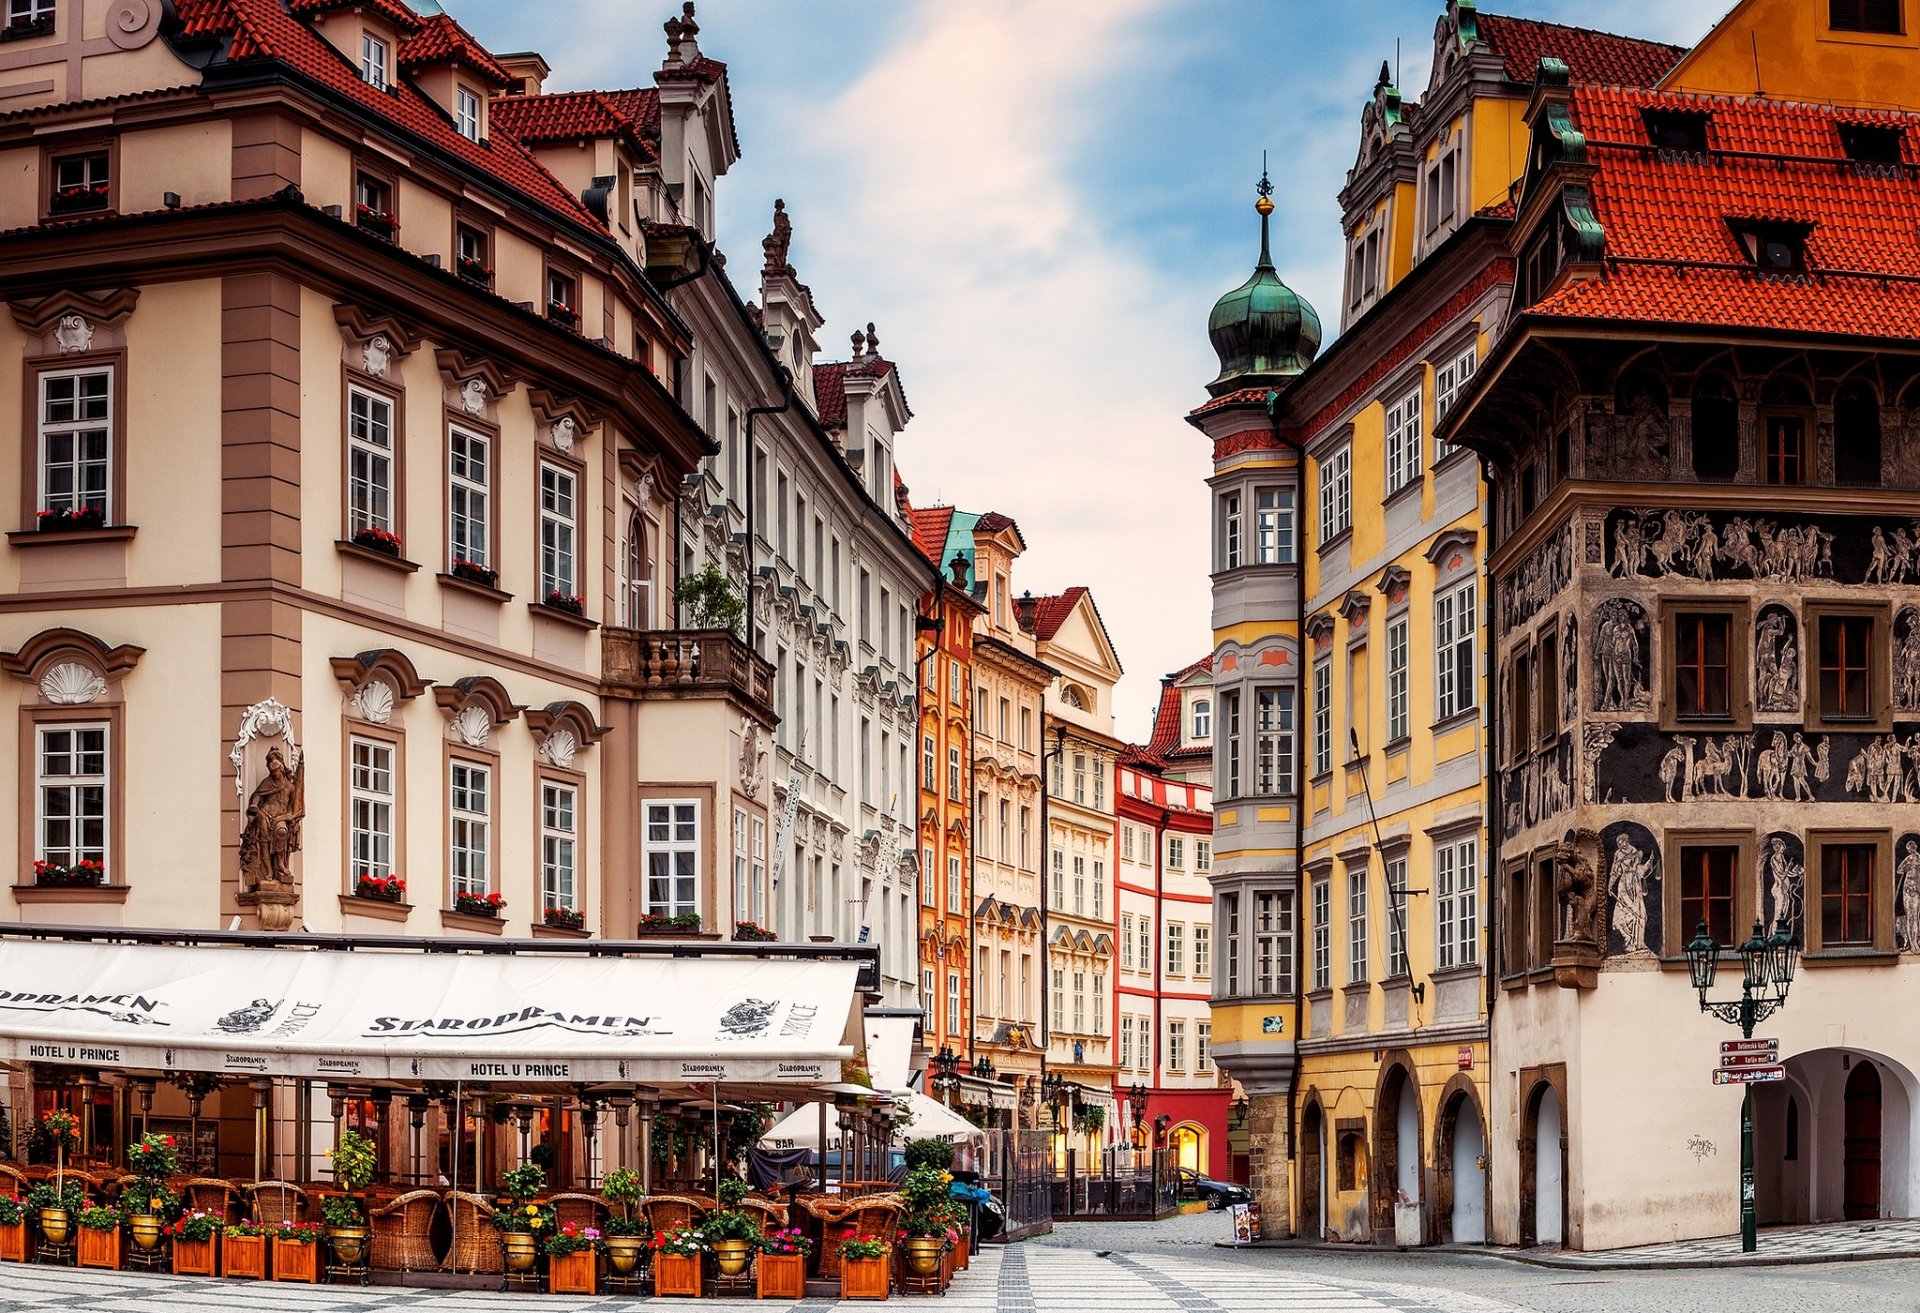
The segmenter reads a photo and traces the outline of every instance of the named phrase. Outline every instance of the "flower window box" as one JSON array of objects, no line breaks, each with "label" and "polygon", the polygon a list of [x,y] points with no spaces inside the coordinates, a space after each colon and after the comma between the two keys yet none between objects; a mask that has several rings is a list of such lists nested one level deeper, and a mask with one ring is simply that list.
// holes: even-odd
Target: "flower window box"
[{"label": "flower window box", "polygon": [[354,892],[356,897],[398,904],[403,901],[406,888],[406,880],[396,875],[383,877],[363,875],[357,879]]},{"label": "flower window box", "polygon": [[463,915],[498,918],[506,904],[503,896],[497,892],[485,894],[460,893],[455,895],[453,911]]},{"label": "flower window box", "polygon": [[43,509],[36,514],[36,529],[41,532],[60,532],[101,529],[106,526],[104,509],[96,506],[84,506],[75,508]]},{"label": "flower window box", "polygon": [[364,204],[357,204],[355,208],[355,225],[361,229],[388,240],[392,240],[397,232],[399,225],[391,211],[380,209]]},{"label": "flower window box", "polygon": [[548,927],[567,930],[584,930],[584,913],[576,909],[558,906],[547,906],[543,913],[543,922]]},{"label": "flower window box", "polygon": [[642,915],[637,926],[637,934],[641,936],[670,936],[700,932],[701,918],[698,913],[687,913],[672,915],[661,913],[647,913]]},{"label": "flower window box", "polygon": [[498,588],[499,571],[462,557],[454,557],[448,571],[453,577],[488,588]]},{"label": "flower window box", "polygon": [[0,42],[5,42],[52,34],[55,30],[54,14],[49,13],[36,17],[20,16],[0,27]]},{"label": "flower window box", "polygon": [[400,537],[388,531],[370,527],[358,531],[351,540],[356,546],[394,558],[400,559],[403,543]]},{"label": "flower window box", "polygon": [[70,864],[61,864],[40,860],[35,861],[33,868],[34,884],[40,887],[65,888],[82,888],[103,886],[106,882],[106,872],[102,863],[88,859]]},{"label": "flower window box", "polygon": [[544,605],[550,609],[562,612],[571,616],[580,617],[584,615],[586,600],[583,595],[573,595],[551,590],[544,599]]},{"label": "flower window box", "polygon": [[776,933],[751,921],[740,921],[735,923],[732,938],[740,942],[774,942],[777,938]]},{"label": "flower window box", "polygon": [[572,305],[559,301],[549,301],[545,315],[550,321],[570,329],[577,329],[580,321],[580,314]]},{"label": "flower window box", "polygon": [[106,210],[109,200],[109,187],[107,183],[80,184],[56,189],[49,198],[49,212],[56,215],[81,213]]},{"label": "flower window box", "polygon": [[221,1276],[228,1278],[243,1278],[265,1280],[268,1275],[267,1239],[262,1235],[238,1233],[231,1229],[225,1233],[221,1249]]},{"label": "flower window box", "polygon": [[459,277],[483,287],[491,288],[494,270],[486,265],[483,259],[467,256],[456,256],[456,269]]}]

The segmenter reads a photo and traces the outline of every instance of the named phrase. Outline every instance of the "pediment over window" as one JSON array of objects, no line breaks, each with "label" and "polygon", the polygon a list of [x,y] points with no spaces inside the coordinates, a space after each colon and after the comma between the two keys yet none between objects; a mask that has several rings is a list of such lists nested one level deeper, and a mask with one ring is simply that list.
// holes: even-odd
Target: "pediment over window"
[{"label": "pediment over window", "polygon": [[41,702],[74,706],[118,697],[117,685],[138,663],[146,649],[131,645],[110,646],[94,636],[75,629],[59,628],[41,631],[12,653],[0,654],[0,670],[36,687]]},{"label": "pediment over window", "polygon": [[504,686],[492,676],[467,677],[434,687],[434,698],[448,720],[448,734],[471,747],[486,747],[493,730],[505,725],[518,716],[524,708],[512,702]]},{"label": "pediment over window", "polygon": [[592,746],[611,732],[611,727],[599,725],[590,710],[578,702],[560,701],[525,712],[526,725],[536,738],[542,760],[551,765],[565,769],[571,768],[578,752]]},{"label": "pediment over window", "polygon": [[1339,612],[1347,621],[1351,628],[1365,623],[1365,618],[1370,607],[1371,601],[1362,590],[1354,589],[1345,594],[1338,606]]},{"label": "pediment over window", "polygon": [[382,311],[372,311],[352,303],[335,303],[334,314],[343,338],[346,363],[376,378],[387,378],[395,359],[404,359],[418,349],[422,337],[392,314]]}]

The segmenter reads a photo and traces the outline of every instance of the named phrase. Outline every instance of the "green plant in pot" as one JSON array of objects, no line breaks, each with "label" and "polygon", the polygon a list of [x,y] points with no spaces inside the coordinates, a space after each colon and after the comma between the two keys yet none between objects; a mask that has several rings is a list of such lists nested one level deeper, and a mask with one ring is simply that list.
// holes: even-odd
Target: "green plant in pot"
[{"label": "green plant in pot", "polygon": [[502,1174],[501,1184],[510,1202],[493,1214],[492,1223],[500,1233],[507,1266],[510,1271],[523,1272],[533,1267],[538,1257],[538,1242],[553,1231],[553,1209],[549,1206],[536,1204],[530,1201],[546,1184],[546,1173],[538,1164],[529,1162]]},{"label": "green plant in pot", "polygon": [[755,1215],[738,1207],[748,1192],[747,1184],[739,1178],[725,1178],[718,1186],[719,1209],[708,1218],[702,1230],[712,1248],[722,1274],[731,1277],[743,1274],[762,1237],[760,1222]]},{"label": "green plant in pot", "polygon": [[377,1169],[377,1147],[372,1139],[355,1131],[343,1131],[335,1148],[328,1152],[336,1183],[347,1193],[343,1196],[332,1196],[322,1200],[322,1212],[328,1240],[337,1261],[346,1265],[358,1265],[365,1260],[368,1241],[368,1224],[357,1195],[370,1184]]},{"label": "green plant in pot", "polygon": [[55,1183],[42,1181],[34,1184],[28,1189],[27,1206],[46,1243],[58,1245],[67,1243],[71,1237],[74,1216],[85,1206],[84,1190],[79,1182]]},{"label": "green plant in pot", "polygon": [[176,1140],[170,1135],[147,1133],[127,1148],[127,1165],[136,1178],[118,1197],[127,1216],[129,1234],[137,1247],[150,1251],[160,1243],[166,1223],[179,1214],[179,1202],[166,1183],[180,1171]]},{"label": "green plant in pot", "polygon": [[619,1215],[609,1217],[603,1228],[603,1244],[613,1269],[618,1275],[631,1274],[638,1266],[649,1239],[650,1229],[644,1217],[634,1217],[633,1209],[645,1196],[640,1174],[629,1167],[619,1167],[608,1173],[602,1185],[602,1195],[611,1204],[619,1207]]},{"label": "green plant in pot", "polygon": [[912,1167],[907,1173],[900,1190],[905,1209],[901,1224],[908,1264],[916,1276],[929,1277],[938,1270],[943,1250],[957,1237],[953,1233],[954,1210],[950,1192],[951,1173],[930,1165]]}]

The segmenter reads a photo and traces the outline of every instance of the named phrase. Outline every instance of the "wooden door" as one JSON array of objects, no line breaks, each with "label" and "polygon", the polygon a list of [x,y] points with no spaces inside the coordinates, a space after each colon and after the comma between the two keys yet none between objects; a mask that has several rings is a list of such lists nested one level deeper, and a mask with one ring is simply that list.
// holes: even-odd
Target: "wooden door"
[{"label": "wooden door", "polygon": [[1880,1216],[1881,1188],[1881,1082],[1876,1068],[1870,1061],[1855,1062],[1846,1084],[1844,1107],[1844,1150],[1843,1155],[1844,1193],[1843,1216],[1849,1220],[1874,1219]]}]

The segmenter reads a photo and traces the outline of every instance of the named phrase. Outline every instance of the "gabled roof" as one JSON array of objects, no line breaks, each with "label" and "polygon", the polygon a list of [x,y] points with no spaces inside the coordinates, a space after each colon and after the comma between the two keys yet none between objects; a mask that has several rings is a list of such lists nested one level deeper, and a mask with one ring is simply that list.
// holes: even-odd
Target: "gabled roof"
[{"label": "gabled roof", "polygon": [[831,430],[845,429],[847,421],[847,407],[845,381],[847,377],[883,377],[893,373],[900,389],[901,403],[911,413],[893,363],[875,354],[868,354],[852,361],[816,363],[812,370],[818,417],[822,427]]},{"label": "gabled roof", "polygon": [[[1599,169],[1590,186],[1593,209],[1606,234],[1601,276],[1568,281],[1529,310],[1535,318],[1620,320],[1851,336],[1920,337],[1920,196],[1912,178],[1920,160],[1920,116],[1754,99],[1586,87],[1572,90],[1572,117],[1586,138],[1586,158]],[[1643,112],[1651,107],[1709,113],[1709,162],[1664,158],[1648,149]],[[1743,220],[1805,226],[1805,272],[1760,273],[1736,237],[1733,225]],[[1842,124],[1874,124],[1902,131],[1902,166],[1857,166],[1846,159],[1838,133]]]},{"label": "gabled roof", "polygon": [[936,567],[944,570],[943,554],[955,512],[951,505],[909,509],[909,519],[915,544]]},{"label": "gabled roof", "polygon": [[287,0],[287,8],[296,15],[309,16],[345,8],[367,9],[391,23],[401,34],[413,33],[422,25],[423,19],[401,0]]},{"label": "gabled roof", "polygon": [[1565,25],[1482,12],[1476,18],[1479,34],[1502,60],[1508,80],[1531,85],[1542,57],[1557,58],[1568,65],[1573,82],[1618,86],[1653,87],[1682,59],[1687,48]]},{"label": "gabled roof", "polygon": [[[1183,713],[1181,693],[1185,679],[1197,672],[1211,672],[1213,660],[1211,653],[1183,668],[1163,677],[1160,701],[1155,711],[1149,741],[1140,751],[1148,764],[1163,765],[1170,755],[1181,752]],[[1190,748],[1184,750],[1191,754],[1205,754],[1206,749]]]},{"label": "gabled roof", "polygon": [[1089,591],[1083,586],[1073,586],[1061,594],[1036,598],[1035,616],[1033,631],[1036,638],[1042,641],[1048,641],[1054,638],[1080,600]]},{"label": "gabled roof", "polygon": [[483,76],[496,87],[508,86],[513,79],[504,67],[449,15],[443,13],[427,18],[417,33],[402,43],[397,65],[404,70],[445,62],[464,65]]},{"label": "gabled roof", "polygon": [[490,118],[494,132],[530,146],[604,137],[623,138],[647,159],[658,159],[659,104],[656,94],[638,91],[612,93],[589,90],[529,96],[507,96],[493,100]]}]

